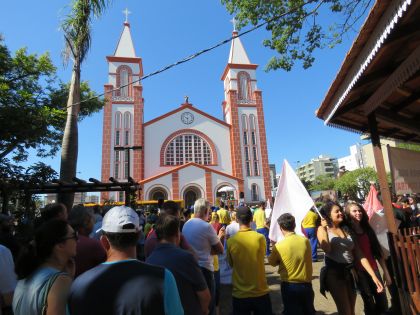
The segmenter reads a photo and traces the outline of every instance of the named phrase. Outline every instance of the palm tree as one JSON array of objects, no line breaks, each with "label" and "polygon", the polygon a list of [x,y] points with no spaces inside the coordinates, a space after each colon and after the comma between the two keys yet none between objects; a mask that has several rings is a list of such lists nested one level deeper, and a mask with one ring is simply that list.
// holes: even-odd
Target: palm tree
[{"label": "palm tree", "polygon": [[[81,65],[88,53],[91,43],[91,22],[93,16],[98,17],[102,14],[112,0],[73,0],[71,11],[62,24],[65,41],[64,59],[66,63],[71,58],[73,65],[68,99],[67,102],[67,116],[62,143],[61,161],[60,170],[60,180],[71,183],[76,174],[78,150],[78,117],[80,109],[80,75]],[[72,206],[74,198],[74,193],[69,194],[60,194],[57,199],[66,205],[69,210]]]}]

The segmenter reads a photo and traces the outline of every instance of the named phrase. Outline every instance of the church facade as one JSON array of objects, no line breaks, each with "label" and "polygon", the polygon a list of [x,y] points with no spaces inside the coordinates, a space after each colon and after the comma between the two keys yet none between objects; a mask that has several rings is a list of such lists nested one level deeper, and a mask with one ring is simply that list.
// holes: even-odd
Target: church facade
[{"label": "church facade", "polygon": [[[198,198],[205,198],[213,204],[217,203],[217,198],[227,196],[236,201],[242,200],[248,204],[260,202],[271,198],[271,190],[262,97],[261,91],[257,88],[256,71],[257,65],[251,63],[242,43],[238,37],[232,39],[229,57],[221,78],[224,84],[224,100],[222,104],[222,119],[211,116],[188,102],[188,98],[177,108],[149,121],[144,121],[144,100],[142,96],[143,85],[137,80],[143,76],[142,59],[136,55],[130,31],[130,24],[126,21],[114,54],[107,57],[109,71],[108,82],[105,86],[106,101],[103,118],[102,181],[108,181],[111,176],[119,181],[126,181],[129,176],[141,185],[141,200],[155,200],[159,198],[185,201],[185,205],[189,206]],[[110,192],[101,194],[102,199],[118,201],[125,200],[122,192]]]}]

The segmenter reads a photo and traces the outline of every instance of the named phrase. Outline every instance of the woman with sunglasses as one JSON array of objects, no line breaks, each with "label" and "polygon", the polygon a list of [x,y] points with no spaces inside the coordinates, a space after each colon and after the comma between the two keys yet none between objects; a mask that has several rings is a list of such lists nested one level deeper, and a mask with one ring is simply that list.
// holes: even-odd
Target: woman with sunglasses
[{"label": "woman with sunglasses", "polygon": [[349,230],[345,223],[345,219],[342,207],[338,203],[332,202],[327,202],[325,206],[320,210],[323,217],[321,220],[321,226],[318,228],[317,235],[320,246],[325,253],[325,266],[320,274],[321,293],[325,295],[325,290],[330,292],[336,305],[339,315],[355,315],[356,290],[354,264],[358,260],[372,278],[378,292],[383,292],[383,285],[374,272],[368,261],[359,250],[354,241],[350,235]]},{"label": "woman with sunglasses", "polygon": [[35,240],[30,243],[27,248],[18,259],[16,265],[16,272],[19,280],[14,294],[13,303],[13,310],[15,315],[36,315],[40,314],[53,315],[62,315],[66,314],[66,307],[67,297],[74,274],[74,258],[76,254],[76,243],[78,238],[77,234],[67,222],[59,219],[53,219],[45,223],[38,228],[35,233]]},{"label": "woman with sunglasses", "polygon": [[[355,202],[348,202],[345,208],[346,215],[350,222],[350,227],[353,233],[356,244],[367,259],[372,267],[378,279],[381,279],[377,263],[378,261],[382,269],[386,286],[391,284],[391,279],[385,261],[384,254],[376,235],[369,223],[369,218],[363,206]],[[356,263],[356,269],[358,273],[359,283],[359,287],[364,304],[364,311],[366,315],[383,314],[388,308],[386,295],[385,291],[377,292],[376,285],[364,269],[360,263]]]}]

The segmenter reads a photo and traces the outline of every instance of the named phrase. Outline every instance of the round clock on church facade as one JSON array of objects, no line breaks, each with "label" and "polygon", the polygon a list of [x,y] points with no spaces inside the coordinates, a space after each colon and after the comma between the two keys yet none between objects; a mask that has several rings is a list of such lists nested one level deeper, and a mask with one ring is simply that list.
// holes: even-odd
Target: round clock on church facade
[{"label": "round clock on church facade", "polygon": [[185,124],[189,124],[187,125],[191,124],[194,120],[194,115],[190,112],[183,112],[181,116],[181,121]]}]

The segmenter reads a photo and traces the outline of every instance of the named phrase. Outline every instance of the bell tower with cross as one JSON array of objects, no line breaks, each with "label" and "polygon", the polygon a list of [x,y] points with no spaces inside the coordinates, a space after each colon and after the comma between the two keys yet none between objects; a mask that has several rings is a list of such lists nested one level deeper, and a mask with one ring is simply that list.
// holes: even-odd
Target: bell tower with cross
[{"label": "bell tower with cross", "polygon": [[222,75],[221,79],[224,83],[224,100],[222,104],[224,120],[231,125],[231,151],[233,175],[244,179],[242,188],[241,186],[239,191],[244,192],[244,198],[246,203],[252,203],[265,201],[271,197],[271,187],[269,170],[267,146],[263,108],[262,93],[257,87],[256,70],[258,65],[251,63],[247,53],[240,39],[237,29],[237,22],[234,17],[231,21],[233,25],[233,30],[230,50],[227,64]]},{"label": "bell tower with cross", "polygon": [[[108,64],[108,83],[104,85],[106,102],[104,107],[103,126],[102,161],[102,170],[101,181],[108,182],[110,177],[122,182],[127,180],[130,175],[136,182],[144,178],[143,150],[133,150],[129,153],[130,147],[143,146],[143,128],[144,100],[142,94],[143,88],[139,80],[143,75],[142,59],[136,55],[132,39],[128,17],[131,12],[126,8],[123,12],[125,19],[122,32],[113,55],[106,57]],[[101,193],[101,199],[119,201],[124,200],[124,193],[120,192]]]}]

